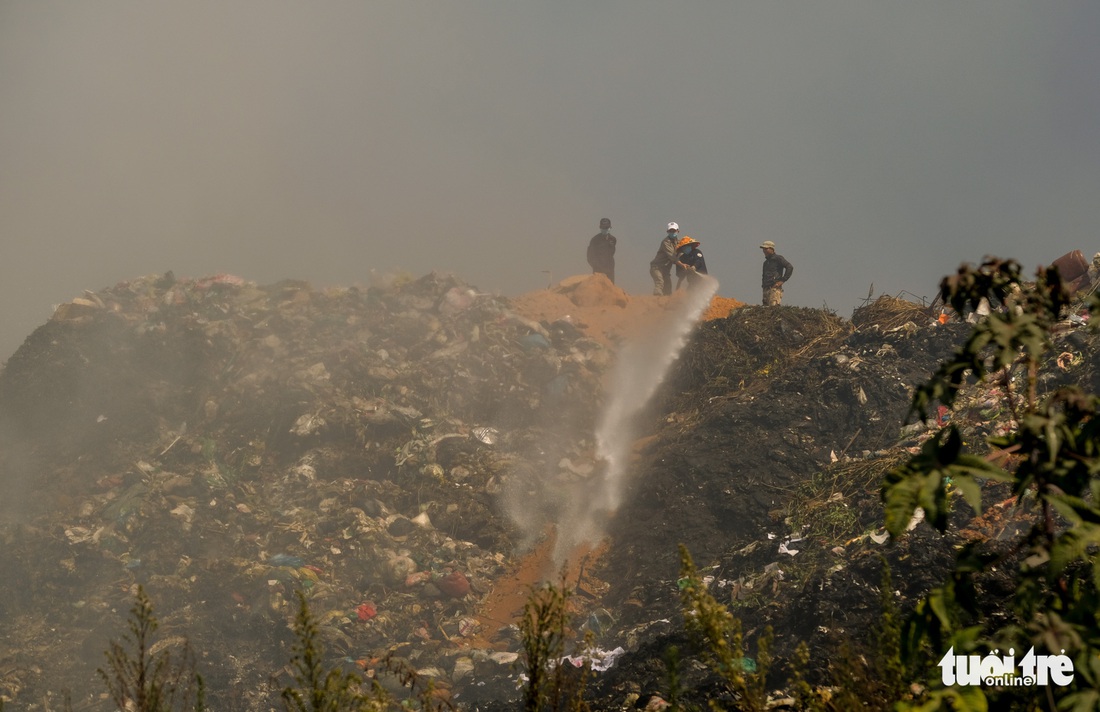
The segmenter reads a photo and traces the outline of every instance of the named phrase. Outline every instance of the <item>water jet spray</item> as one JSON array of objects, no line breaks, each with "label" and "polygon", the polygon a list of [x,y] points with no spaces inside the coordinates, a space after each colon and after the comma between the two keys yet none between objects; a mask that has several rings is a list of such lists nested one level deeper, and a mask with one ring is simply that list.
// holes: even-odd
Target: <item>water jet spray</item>
[{"label": "water jet spray", "polygon": [[701,274],[694,287],[673,297],[663,318],[621,350],[611,377],[608,397],[596,429],[597,459],[604,465],[589,486],[573,493],[573,505],[557,524],[554,558],[556,564],[562,565],[574,550],[583,545],[594,545],[605,534],[605,525],[621,504],[629,472],[631,446],[637,437],[635,421],[666,378],[669,369],[681,353],[690,335],[718,289],[718,281],[711,277]]}]

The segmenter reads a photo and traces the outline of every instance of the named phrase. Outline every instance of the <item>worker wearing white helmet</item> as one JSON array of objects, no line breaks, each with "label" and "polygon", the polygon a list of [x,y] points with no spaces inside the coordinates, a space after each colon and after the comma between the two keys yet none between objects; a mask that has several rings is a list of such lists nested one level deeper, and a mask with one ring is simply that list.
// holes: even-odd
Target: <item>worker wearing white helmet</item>
[{"label": "worker wearing white helmet", "polygon": [[670,295],[672,291],[671,271],[673,266],[685,267],[679,259],[677,251],[679,226],[676,222],[669,222],[667,226],[667,234],[661,242],[657,253],[650,265],[650,274],[654,282],[654,289],[653,293],[655,296]]}]

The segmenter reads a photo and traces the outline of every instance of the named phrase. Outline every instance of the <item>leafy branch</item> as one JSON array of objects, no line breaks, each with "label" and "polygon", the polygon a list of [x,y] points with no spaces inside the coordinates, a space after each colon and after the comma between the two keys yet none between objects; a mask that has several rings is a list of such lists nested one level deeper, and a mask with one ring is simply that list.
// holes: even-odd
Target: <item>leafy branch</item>
[{"label": "leafy branch", "polygon": [[[1032,526],[999,555],[970,544],[960,551],[947,581],[928,594],[907,621],[902,647],[913,657],[927,643],[942,654],[950,646],[963,653],[982,646],[1027,649],[1028,644],[1071,653],[1078,671],[1073,687],[1057,690],[1062,705],[1085,709],[1100,700],[1100,570],[1095,559],[1100,546],[1100,427],[1098,396],[1069,385],[1041,395],[1039,376],[1053,349],[1053,329],[1072,299],[1054,267],[1038,269],[1034,283],[1022,283],[1019,263],[988,258],[977,268],[965,265],[941,283],[940,297],[960,313],[986,301],[994,307],[988,317],[978,322],[962,347],[914,392],[909,416],[926,420],[935,403],[951,408],[970,383],[1001,382],[1012,429],[1005,436],[989,437],[983,445],[1005,457],[989,458],[967,452],[957,425],[936,432],[910,460],[886,474],[882,487],[886,526],[893,538],[904,536],[919,508],[936,531],[946,532],[951,511],[948,483],[953,484],[971,507],[980,513],[983,480],[1009,482],[1020,510],[1036,512]],[[1011,559],[1017,563],[1011,622],[983,619],[975,579]],[[986,699],[980,690],[936,690],[920,709],[983,707]],[[1086,304],[1094,316],[1100,309],[1095,295]],[[1007,701],[1022,693],[1010,689],[999,694]],[[1013,463],[1011,471],[991,463],[991,459]]]}]

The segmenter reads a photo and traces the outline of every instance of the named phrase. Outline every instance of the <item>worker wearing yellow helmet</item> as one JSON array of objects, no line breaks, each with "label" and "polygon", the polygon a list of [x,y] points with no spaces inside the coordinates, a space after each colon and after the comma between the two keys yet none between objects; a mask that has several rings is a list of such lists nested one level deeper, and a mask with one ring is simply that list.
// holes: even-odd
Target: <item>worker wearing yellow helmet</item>
[{"label": "worker wearing yellow helmet", "polygon": [[679,289],[682,283],[687,280],[689,289],[695,286],[702,280],[699,276],[708,273],[706,264],[703,254],[699,249],[700,242],[688,236],[684,236],[677,242],[677,252],[679,259],[679,263],[676,268],[677,282],[676,288]]}]

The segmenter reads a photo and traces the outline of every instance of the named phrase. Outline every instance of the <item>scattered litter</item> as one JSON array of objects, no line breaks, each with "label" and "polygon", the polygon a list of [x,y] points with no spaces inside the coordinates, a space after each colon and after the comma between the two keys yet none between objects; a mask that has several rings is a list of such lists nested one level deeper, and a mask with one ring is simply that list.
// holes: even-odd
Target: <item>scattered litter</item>
[{"label": "scattered litter", "polygon": [[299,568],[304,565],[304,559],[298,556],[283,554],[277,554],[268,559],[269,564],[276,567],[284,567]]},{"label": "scattered litter", "polygon": [[603,672],[611,668],[615,662],[626,652],[621,646],[609,651],[607,650],[597,649],[586,655],[576,656],[564,656],[561,661],[563,664],[567,662],[573,666],[578,668],[582,667],[587,663],[591,663],[591,670],[598,672]]},{"label": "scattered litter", "polygon": [[889,534],[885,530],[880,533],[872,533],[868,535],[871,540],[875,543],[880,545],[884,543],[889,539]]},{"label": "scattered litter", "polygon": [[489,427],[476,427],[471,429],[471,432],[477,440],[488,445],[492,445],[496,444],[499,436],[499,433],[497,429]]},{"label": "scattered litter", "polygon": [[489,659],[498,664],[503,665],[510,665],[516,662],[519,658],[519,654],[514,652],[494,652],[489,655]]},{"label": "scattered litter", "polygon": [[[44,528],[63,550],[49,558],[50,586],[108,571],[111,587],[81,593],[72,614],[102,617],[138,579],[156,581],[157,608],[170,616],[173,631],[189,628],[210,663],[230,668],[226,632],[201,617],[217,611],[228,626],[280,630],[293,618],[294,591],[306,588],[326,644],[351,661],[376,659],[392,649],[415,660],[414,668],[470,685],[514,674],[519,639],[478,617],[478,609],[515,561],[511,524],[488,504],[487,494],[552,490],[601,468],[590,441],[556,442],[544,426],[590,422],[612,351],[579,336],[581,320],[541,323],[517,315],[503,298],[478,293],[449,276],[435,275],[378,287],[316,291],[297,281],[261,287],[227,275],[197,282],[156,276],[121,284],[67,310],[74,321],[53,320],[38,347],[41,353],[82,354],[78,331],[102,322],[112,328],[107,357],[136,373],[139,365],[156,388],[130,393],[127,380],[89,398],[72,393],[52,411],[43,410],[45,453],[76,448],[63,424],[101,422],[97,457],[78,467],[55,467],[61,478],[95,468],[96,481],[77,493],[64,521]],[[759,317],[731,315],[713,323],[675,377],[693,402],[671,404],[678,438],[710,437],[711,402],[722,405],[721,427],[749,435],[765,428],[751,413],[762,406],[799,409],[788,428],[776,412],[766,425],[775,434],[751,461],[753,476],[810,462],[849,463],[905,453],[946,422],[944,413],[898,434],[912,384],[928,372],[925,361],[909,363],[913,351],[929,361],[965,327],[954,318],[932,329],[936,311],[885,297],[857,311],[850,324],[816,310],[787,307]],[[743,605],[784,595],[784,571],[780,566],[809,566],[820,548],[843,558],[846,549],[814,534],[766,534],[766,540],[729,542],[740,556],[753,556],[752,568],[735,581],[706,576],[707,583]],[[572,658],[602,670],[621,663],[620,655],[679,627],[664,617],[623,632],[623,647]],[[723,509],[749,499],[767,526],[782,526],[782,490],[745,490],[746,477],[724,484]],[[807,410],[797,391],[807,392],[776,355],[793,352],[824,395]],[[612,613],[578,595],[580,626],[597,633],[614,632]],[[639,552],[668,541],[649,518],[617,517],[624,528],[633,525]],[[839,512],[862,514],[867,499],[846,489],[825,499]],[[982,426],[966,392],[951,414],[967,434]],[[149,439],[134,443],[116,437],[128,421],[142,421]],[[30,382],[25,358],[7,362],[7,384]],[[654,600],[639,592],[623,604],[634,617],[648,613]],[[783,398],[766,402],[762,380],[784,381]],[[4,541],[16,560],[34,561],[18,537]],[[1067,344],[1058,364],[1064,371],[1075,366],[1076,345]],[[836,439],[828,431],[839,420],[861,426]],[[994,410],[1004,399],[988,390],[973,395]],[[703,524],[711,504],[689,487]],[[546,406],[563,398],[571,410],[563,417]],[[874,531],[859,538],[883,545],[886,533]],[[833,575],[847,563],[829,556]],[[667,573],[648,582],[667,587]],[[262,660],[269,670],[286,660]],[[196,374],[213,375],[196,387]],[[765,506],[780,514],[763,519]]]}]

